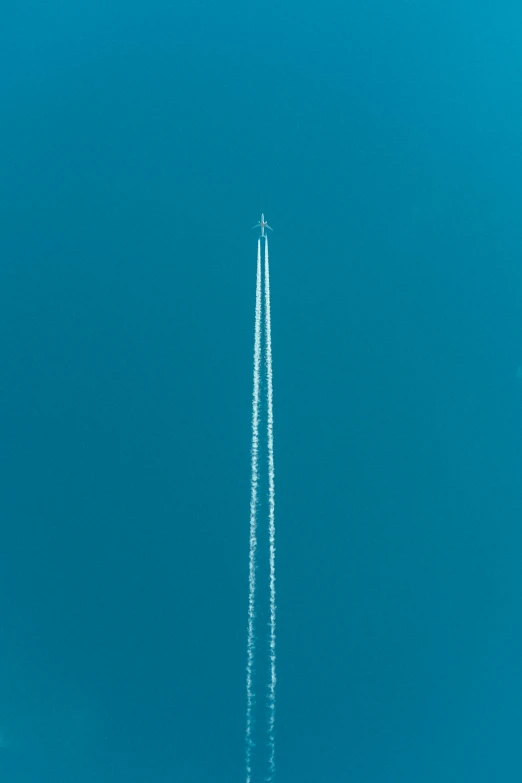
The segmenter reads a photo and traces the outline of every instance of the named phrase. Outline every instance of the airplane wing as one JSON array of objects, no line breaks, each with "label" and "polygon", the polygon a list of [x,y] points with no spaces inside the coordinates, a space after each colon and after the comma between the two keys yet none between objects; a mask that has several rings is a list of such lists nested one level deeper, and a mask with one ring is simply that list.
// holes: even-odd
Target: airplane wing
[{"label": "airplane wing", "polygon": [[267,224],[265,224],[265,228],[270,228],[268,229],[273,230],[272,227],[271,227]]},{"label": "airplane wing", "polygon": [[253,226],[252,229],[257,228],[255,227],[260,227],[261,224],[259,222]]}]

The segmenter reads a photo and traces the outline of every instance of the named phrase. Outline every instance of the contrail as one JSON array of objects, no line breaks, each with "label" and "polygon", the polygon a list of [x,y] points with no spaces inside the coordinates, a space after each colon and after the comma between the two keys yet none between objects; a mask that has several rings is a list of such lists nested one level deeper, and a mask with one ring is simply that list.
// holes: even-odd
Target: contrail
[{"label": "contrail", "polygon": [[269,638],[270,658],[270,679],[268,687],[268,733],[269,755],[269,782],[274,779],[276,770],[275,761],[275,721],[276,699],[276,591],[275,568],[275,487],[273,417],[273,381],[271,335],[270,285],[269,268],[268,240],[265,236],[265,334],[267,385],[267,420],[268,466],[269,510],[269,576],[270,610],[270,634]]},{"label": "contrail", "polygon": [[254,355],[252,409],[251,482],[250,519],[249,564],[248,634],[247,639],[247,671],[246,680],[247,700],[246,723],[246,783],[251,783],[252,773],[252,749],[254,744],[252,739],[254,694],[253,681],[253,675],[255,652],[255,609],[256,575],[257,523],[258,463],[259,437],[260,360],[261,348],[261,307],[262,303],[261,284],[261,240],[258,238],[255,316]]}]

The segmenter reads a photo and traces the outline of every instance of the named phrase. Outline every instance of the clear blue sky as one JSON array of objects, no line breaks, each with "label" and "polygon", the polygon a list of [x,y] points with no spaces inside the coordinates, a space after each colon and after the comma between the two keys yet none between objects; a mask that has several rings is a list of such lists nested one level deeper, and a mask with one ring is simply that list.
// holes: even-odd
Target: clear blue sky
[{"label": "clear blue sky", "polygon": [[2,10],[0,40],[0,396],[1,553],[0,582],[0,778],[5,783],[236,783],[243,781],[250,423],[256,221],[263,210],[271,225],[278,569],[278,779],[280,783],[519,783],[522,773],[521,575],[522,523],[522,300],[522,61],[520,53],[522,6],[471,0],[411,2],[152,2],[27,0]]}]

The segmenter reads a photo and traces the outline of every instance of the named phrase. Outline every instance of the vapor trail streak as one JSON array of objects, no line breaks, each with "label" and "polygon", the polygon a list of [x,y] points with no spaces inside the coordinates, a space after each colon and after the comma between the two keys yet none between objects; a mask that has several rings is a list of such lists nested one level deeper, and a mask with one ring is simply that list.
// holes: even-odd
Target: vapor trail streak
[{"label": "vapor trail streak", "polygon": [[247,700],[246,723],[246,783],[251,783],[252,773],[252,756],[253,742],[252,738],[254,694],[253,675],[255,656],[255,609],[256,575],[257,523],[258,467],[259,435],[260,362],[261,348],[261,308],[262,304],[261,281],[261,242],[258,238],[255,315],[254,356],[252,410],[251,480],[250,518],[248,626],[247,645],[247,667],[246,680]]},{"label": "vapor trail streak", "polygon": [[268,239],[265,238],[265,334],[266,356],[267,390],[267,425],[268,461],[269,517],[269,582],[270,616],[269,646],[270,652],[270,679],[268,687],[268,733],[269,755],[269,782],[274,779],[276,770],[275,761],[275,722],[276,700],[276,590],[275,567],[275,487],[273,417],[273,381],[271,335],[270,285],[269,268]]}]

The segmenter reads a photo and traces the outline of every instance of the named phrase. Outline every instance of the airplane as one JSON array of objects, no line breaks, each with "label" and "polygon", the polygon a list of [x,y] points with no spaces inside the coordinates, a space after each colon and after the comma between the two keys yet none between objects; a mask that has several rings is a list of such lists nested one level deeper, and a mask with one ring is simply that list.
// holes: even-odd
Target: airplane
[{"label": "airplane", "polygon": [[264,219],[264,215],[262,212],[261,219],[255,226],[251,227],[253,228],[260,227],[261,229],[261,237],[264,238],[265,236],[264,230],[267,228],[271,230],[273,230]]}]

